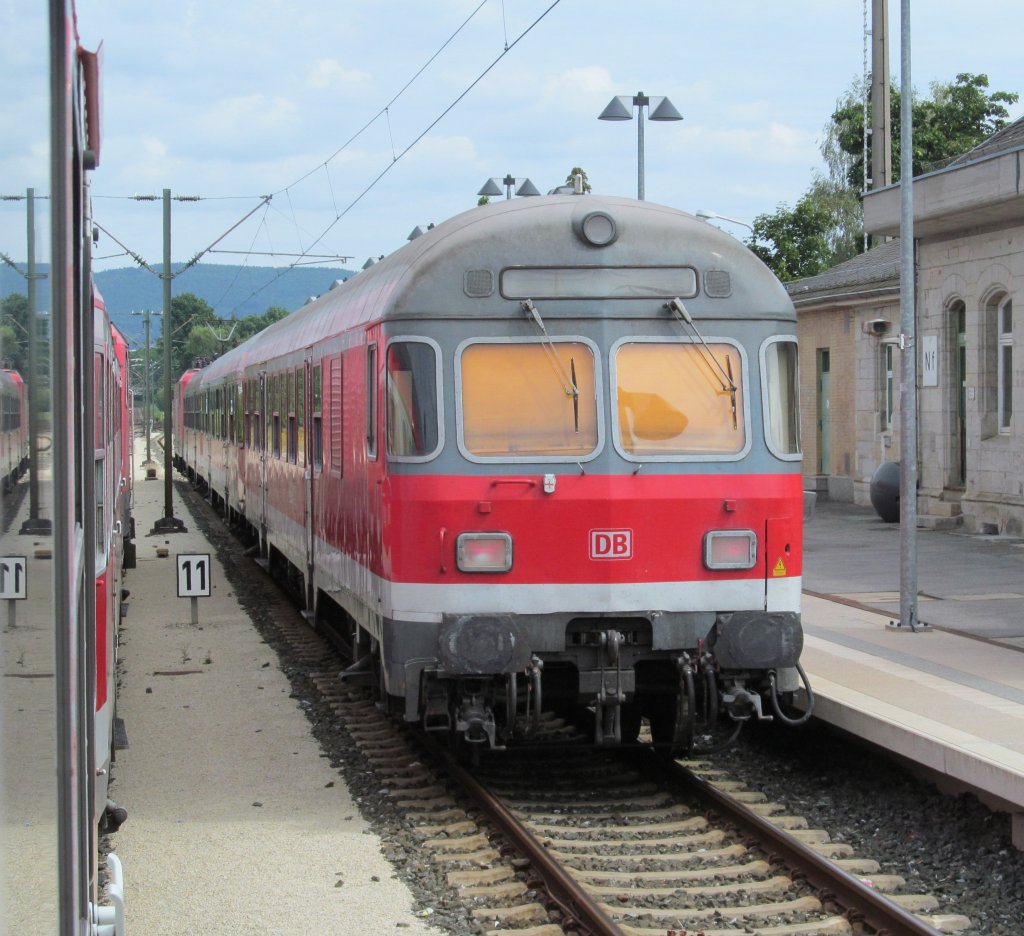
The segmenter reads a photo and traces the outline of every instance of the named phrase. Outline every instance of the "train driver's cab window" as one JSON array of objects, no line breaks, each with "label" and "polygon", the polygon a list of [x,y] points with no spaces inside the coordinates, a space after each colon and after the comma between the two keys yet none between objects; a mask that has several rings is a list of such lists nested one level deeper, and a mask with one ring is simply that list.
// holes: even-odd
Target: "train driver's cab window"
[{"label": "train driver's cab window", "polygon": [[468,455],[483,458],[548,458],[576,460],[590,456],[598,449],[599,433],[594,351],[589,344],[578,341],[537,341],[523,342],[476,342],[464,346],[459,361],[461,385],[461,445]]},{"label": "train driver's cab window", "polygon": [[387,345],[386,423],[388,455],[397,459],[430,457],[437,451],[440,439],[438,377],[439,358],[434,346],[422,340],[396,340]]},{"label": "train driver's cab window", "polygon": [[737,347],[727,343],[639,342],[623,342],[613,354],[617,447],[629,458],[666,458],[712,456],[739,456],[746,447],[741,355]]},{"label": "train driver's cab window", "polygon": [[799,412],[799,389],[797,345],[794,338],[771,339],[762,349],[762,380],[764,399],[765,430],[768,447],[778,457],[791,459],[800,457]]}]

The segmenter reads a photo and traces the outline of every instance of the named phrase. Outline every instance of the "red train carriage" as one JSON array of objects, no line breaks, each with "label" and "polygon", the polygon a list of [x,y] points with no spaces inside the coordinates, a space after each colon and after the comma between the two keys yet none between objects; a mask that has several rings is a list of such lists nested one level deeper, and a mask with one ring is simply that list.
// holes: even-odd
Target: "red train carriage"
[{"label": "red train carriage", "polygon": [[92,225],[89,179],[100,158],[99,57],[78,45],[77,19],[72,2],[50,4],[51,149],[51,381],[53,440],[53,606],[57,757],[58,894],[60,933],[124,932],[123,893],[119,861],[108,852],[108,905],[103,905],[99,886],[100,832],[116,828],[126,814],[107,799],[115,723],[115,658],[125,537],[130,534],[130,440],[127,344],[113,332],[101,298],[94,290],[91,267]]},{"label": "red train carriage", "polygon": [[95,680],[94,699],[96,779],[93,808],[96,821],[105,827],[109,822],[107,788],[114,746],[117,637],[121,619],[124,548],[130,534],[130,423],[128,417],[127,341],[111,326],[101,295],[93,288],[94,311],[92,387],[93,411],[93,474],[95,497],[95,567],[94,654]]},{"label": "red train carriage", "polygon": [[23,378],[16,370],[2,369],[0,373],[0,481],[4,490],[8,490],[22,475],[28,465],[28,448],[26,402],[26,389]]},{"label": "red train carriage", "polygon": [[679,211],[625,199],[558,195],[486,205],[449,220],[183,381],[180,461],[226,511],[253,531],[265,561],[296,584],[311,617],[344,631],[361,668],[373,672],[390,707],[434,730],[455,732],[470,743],[498,747],[530,724],[542,706],[591,711],[597,741],[634,740],[645,717],[656,741],[679,751],[723,714],[735,721],[786,716],[782,701],[800,687],[802,512],[794,310],[779,282],[740,242]]},{"label": "red train carriage", "polygon": [[117,471],[117,489],[114,515],[114,535],[119,535],[121,540],[120,554],[123,568],[128,569],[134,568],[136,559],[134,521],[131,511],[133,494],[134,474],[133,462],[134,452],[133,423],[134,402],[131,381],[128,340],[111,322],[112,359],[116,362],[119,375],[114,404],[117,409],[114,420],[112,444],[116,449]]}]

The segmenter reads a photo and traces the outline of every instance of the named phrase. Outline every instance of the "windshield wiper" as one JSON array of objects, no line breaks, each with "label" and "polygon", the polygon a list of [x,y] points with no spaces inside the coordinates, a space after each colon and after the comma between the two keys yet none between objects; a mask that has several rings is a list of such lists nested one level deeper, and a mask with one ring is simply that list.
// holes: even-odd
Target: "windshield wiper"
[{"label": "windshield wiper", "polygon": [[730,394],[733,429],[738,429],[737,416],[737,388],[733,379],[731,360],[731,356],[726,355],[726,368],[724,368],[695,325],[691,316],[679,298],[674,298],[664,305],[669,311],[690,328],[700,344],[698,350],[712,372],[717,369],[722,390]]},{"label": "windshield wiper", "polygon": [[530,298],[521,302],[521,307],[531,318],[539,328],[543,336],[542,345],[549,360],[552,364],[564,392],[573,399],[574,421],[574,432],[579,433],[579,393],[576,376],[574,358],[570,357],[570,364],[571,374],[567,372],[547,331],[538,309]]}]

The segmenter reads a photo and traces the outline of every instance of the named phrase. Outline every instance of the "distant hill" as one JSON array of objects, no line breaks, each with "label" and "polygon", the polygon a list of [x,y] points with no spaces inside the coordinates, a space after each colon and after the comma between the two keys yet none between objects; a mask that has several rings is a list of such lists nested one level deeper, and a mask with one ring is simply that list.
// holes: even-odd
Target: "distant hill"
[{"label": "distant hill", "polygon": [[[340,268],[312,267],[281,268],[210,264],[197,264],[175,278],[172,283],[172,294],[193,293],[211,305],[219,317],[226,319],[264,313],[272,305],[294,310],[306,302],[309,297],[324,294],[336,280],[352,277],[353,271]],[[96,281],[112,319],[125,333],[133,336],[141,334],[140,319],[129,316],[133,310],[162,310],[163,296],[161,279],[144,269],[136,267],[110,270],[96,274]],[[13,292],[26,293],[25,278],[5,264],[0,264],[0,300]],[[37,288],[38,306],[43,311],[50,307],[49,278],[40,280]],[[48,265],[38,264],[38,272],[48,274]]]}]

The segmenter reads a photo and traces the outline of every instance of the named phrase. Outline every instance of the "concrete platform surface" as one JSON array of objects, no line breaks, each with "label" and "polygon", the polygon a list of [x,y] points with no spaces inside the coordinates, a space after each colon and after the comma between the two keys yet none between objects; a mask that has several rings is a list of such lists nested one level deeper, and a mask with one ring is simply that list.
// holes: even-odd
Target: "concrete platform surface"
[{"label": "concrete platform surface", "polygon": [[973,536],[954,531],[918,531],[918,621],[926,626],[916,632],[899,625],[900,541],[898,524],[884,524],[870,509],[824,503],[806,527],[803,617],[805,640],[802,662],[812,684],[816,716],[895,752],[933,772],[935,780],[954,788],[969,788],[990,805],[1012,814],[1014,842],[1024,848],[1024,540],[995,536]]},{"label": "concrete platform surface", "polygon": [[[163,511],[162,467],[157,481],[147,481],[141,466],[136,470],[135,495],[138,566],[125,580],[134,595],[122,634],[123,675],[118,712],[125,719],[130,747],[117,755],[110,795],[129,812],[129,819],[111,840],[124,868],[127,932],[247,936],[298,934],[314,936],[399,932],[411,936],[439,934],[414,914],[412,897],[381,853],[380,842],[362,819],[340,776],[322,756],[277,661],[239,606],[213,554],[213,596],[200,599],[198,627],[192,623],[190,599],[176,597],[176,553],[212,553],[183,507],[175,500],[175,515],[186,522],[188,533],[148,536]],[[164,546],[169,558],[157,558]]]}]

